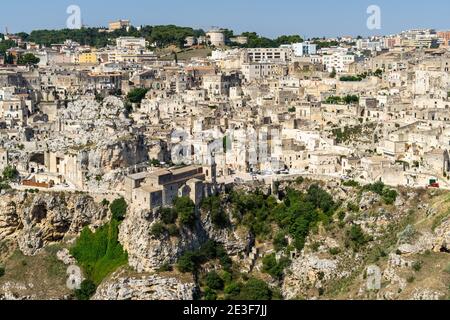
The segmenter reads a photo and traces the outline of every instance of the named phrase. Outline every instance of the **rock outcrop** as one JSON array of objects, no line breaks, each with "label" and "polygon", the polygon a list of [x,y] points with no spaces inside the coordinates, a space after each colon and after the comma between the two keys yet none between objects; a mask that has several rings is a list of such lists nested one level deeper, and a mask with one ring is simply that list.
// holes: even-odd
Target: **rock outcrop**
[{"label": "rock outcrop", "polygon": [[193,300],[196,290],[196,286],[194,282],[187,282],[187,283],[175,278],[168,278],[156,275],[148,275],[150,276],[128,277],[120,277],[117,279],[103,283],[98,289],[92,300]]},{"label": "rock outcrop", "polygon": [[206,236],[199,223],[197,223],[194,229],[185,228],[181,228],[179,237],[171,237],[167,234],[158,239],[151,235],[151,226],[159,221],[155,214],[144,211],[135,211],[130,213],[120,227],[119,240],[128,253],[129,259],[129,265],[139,272],[151,272],[155,271],[165,264],[174,264],[183,253],[189,250],[195,250],[200,248],[203,243],[207,240]]},{"label": "rock outcrop", "polygon": [[0,198],[0,241],[11,238],[16,240],[21,251],[26,255],[34,255],[45,245],[63,240],[66,235],[76,235],[86,226],[90,226],[95,227],[101,225],[105,220],[107,216],[107,209],[98,204],[89,196],[83,194],[67,193],[48,193],[42,192],[35,194],[23,192],[13,192],[5,195]]}]

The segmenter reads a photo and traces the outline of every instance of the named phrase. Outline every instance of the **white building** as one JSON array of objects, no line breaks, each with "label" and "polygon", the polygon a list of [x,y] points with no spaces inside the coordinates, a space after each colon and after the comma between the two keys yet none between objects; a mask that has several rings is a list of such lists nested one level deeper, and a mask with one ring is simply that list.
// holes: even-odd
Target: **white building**
[{"label": "white building", "polygon": [[291,59],[292,55],[292,49],[289,45],[288,47],[272,48],[255,48],[247,49],[245,52],[247,62],[285,62]]},{"label": "white building", "polygon": [[314,55],[317,53],[317,45],[310,42],[304,42],[302,43],[296,43],[292,44],[293,54],[298,57]]},{"label": "white building", "polygon": [[138,50],[142,50],[146,48],[147,44],[145,38],[127,37],[120,37],[116,39],[117,48],[121,49]]},{"label": "white building", "polygon": [[351,54],[350,54],[345,50],[338,50],[333,53],[327,55],[323,55],[323,63],[328,72],[332,72],[334,70],[339,73],[344,73],[349,71],[349,65],[355,62],[355,56]]}]

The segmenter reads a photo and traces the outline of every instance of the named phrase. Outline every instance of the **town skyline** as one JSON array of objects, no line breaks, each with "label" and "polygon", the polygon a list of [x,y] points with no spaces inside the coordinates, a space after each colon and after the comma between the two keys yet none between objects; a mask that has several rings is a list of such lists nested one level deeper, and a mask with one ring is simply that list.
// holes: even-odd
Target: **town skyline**
[{"label": "town skyline", "polygon": [[[403,1],[393,4],[386,1],[348,1],[343,4],[336,4],[326,0],[306,3],[287,0],[279,4],[258,1],[258,6],[251,0],[244,4],[233,0],[228,2],[228,6],[217,4],[211,4],[202,0],[190,5],[177,0],[168,8],[161,0],[154,1],[150,4],[134,0],[129,1],[126,7],[116,1],[109,2],[108,7],[103,6],[101,1],[94,4],[84,0],[74,1],[51,1],[44,3],[38,8],[21,8],[13,3],[7,3],[0,13],[1,33],[5,32],[7,26],[9,33],[15,33],[46,29],[57,30],[66,28],[67,8],[72,5],[80,6],[83,25],[94,28],[107,26],[110,21],[121,19],[130,19],[133,25],[167,25],[171,24],[205,30],[215,26],[231,29],[237,33],[249,31],[271,38],[284,34],[299,34],[305,38],[322,37],[390,35],[409,29],[430,28],[440,30],[450,29],[446,19],[446,7],[450,12],[450,4],[437,0],[431,1],[435,6],[412,3],[405,7]],[[380,7],[382,20],[380,29],[369,30],[366,24],[368,17],[367,8],[372,5]],[[203,15],[199,9],[206,6],[211,9],[208,15]],[[302,12],[320,12],[320,20],[317,15],[303,15]],[[233,14],[229,16],[221,14],[225,10],[233,10]],[[272,18],[274,23],[269,26],[265,22]],[[438,5],[441,10],[434,10]],[[242,19],[246,14],[248,19]],[[21,15],[21,19],[16,18]]]}]

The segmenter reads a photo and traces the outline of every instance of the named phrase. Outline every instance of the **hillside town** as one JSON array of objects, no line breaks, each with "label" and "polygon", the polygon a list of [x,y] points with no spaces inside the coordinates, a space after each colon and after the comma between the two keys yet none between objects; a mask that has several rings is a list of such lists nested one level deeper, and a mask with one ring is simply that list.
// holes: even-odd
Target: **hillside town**
[{"label": "hillside town", "polygon": [[[269,286],[282,288],[280,297],[315,299],[329,292],[324,282],[351,276],[347,258],[367,266],[360,256],[332,260],[348,250],[359,250],[372,241],[385,239],[387,225],[399,223],[414,208],[430,218],[433,207],[423,203],[424,191],[436,196],[450,189],[450,32],[427,29],[408,30],[398,34],[372,37],[349,36],[305,39],[299,36],[283,36],[273,40],[249,32],[236,35],[230,30],[217,27],[202,31],[171,26],[174,30],[135,26],[126,19],[111,22],[107,28],[86,29],[81,40],[68,31],[34,31],[30,34],[0,34],[0,188],[1,192],[0,243],[13,239],[24,256],[38,255],[48,245],[77,236],[87,225],[99,235],[112,209],[112,226],[119,229],[116,239],[127,253],[127,262],[137,272],[172,271],[177,262],[179,272],[195,272],[177,260],[190,250],[200,250],[209,238],[222,245],[212,257],[220,260],[225,271],[232,260],[242,271],[270,273]],[[98,288],[95,299],[191,299],[199,286],[203,297],[216,298],[222,287],[204,289],[203,283],[178,284],[179,278],[158,278],[157,274],[129,282],[121,272],[113,283],[102,282],[114,269],[88,275]],[[409,280],[399,277],[394,269],[415,264],[404,257],[428,251],[447,256],[449,243],[448,222],[418,245],[383,251],[380,257],[389,257],[390,286],[374,285],[378,296],[364,295],[367,287],[352,289],[347,298],[395,299],[400,298],[437,299],[446,293],[431,291],[407,291]],[[300,199],[315,211],[314,222],[308,223],[306,232],[299,232],[304,223],[291,223],[280,211],[299,212],[294,199]],[[351,244],[344,249],[331,237],[318,238],[331,220],[338,219],[342,230],[349,228]],[[280,267],[285,256],[293,263],[284,278],[266,267],[269,254]],[[7,283],[0,291],[0,298],[37,297]],[[57,252],[66,265],[83,265],[79,252],[68,249]],[[126,202],[127,215],[115,214],[119,199]],[[373,210],[383,217],[355,217],[356,213]],[[332,257],[325,259],[306,250],[318,243],[316,249]],[[217,231],[214,226],[226,225],[229,216],[233,231]],[[309,197],[295,196],[291,183],[307,193]],[[276,236],[283,248],[273,247],[267,235]],[[71,275],[74,288],[79,290],[82,277]],[[369,268],[369,276],[383,271],[372,264]],[[197,220],[184,214],[191,206]],[[267,211],[276,218],[266,220],[260,216]],[[279,220],[279,226],[269,230],[266,226]],[[370,186],[357,193],[351,187]],[[248,233],[240,234],[242,226],[250,227]],[[348,216],[336,209],[342,204]],[[315,227],[318,236],[307,237]],[[212,215],[201,216],[208,207]],[[267,195],[260,204],[260,191]],[[158,287],[151,293],[143,288]],[[178,217],[169,218],[174,209]]]},{"label": "hillside town", "polygon": [[[186,37],[184,46],[193,56],[185,59],[159,54],[145,38],[117,37],[114,44],[99,49],[69,40],[48,47],[25,41],[15,35],[5,35],[3,41],[12,41],[17,45],[8,49],[0,69],[1,139],[1,171],[9,166],[16,168],[20,177],[14,187],[29,186],[95,192],[121,192],[131,199],[138,197],[137,205],[151,208],[160,205],[163,195],[167,204],[187,183],[205,189],[201,192],[191,188],[192,198],[225,184],[262,179],[270,183],[289,175],[350,179],[365,183],[381,182],[393,186],[448,188],[450,131],[447,126],[450,101],[450,54],[448,50],[450,33],[431,30],[410,30],[397,35],[366,39],[349,37],[285,44],[272,48],[237,48],[232,43],[247,44],[248,37],[238,36],[228,39],[222,29],[214,29],[199,37]],[[168,174],[177,183],[176,192],[168,192],[169,182],[163,183],[156,178]],[[129,20],[110,23],[110,30],[130,27]],[[188,166],[180,182],[173,166]],[[209,48],[207,56],[195,56],[201,49]],[[24,64],[19,62],[31,58],[35,60]],[[155,204],[143,200],[155,199]]]}]

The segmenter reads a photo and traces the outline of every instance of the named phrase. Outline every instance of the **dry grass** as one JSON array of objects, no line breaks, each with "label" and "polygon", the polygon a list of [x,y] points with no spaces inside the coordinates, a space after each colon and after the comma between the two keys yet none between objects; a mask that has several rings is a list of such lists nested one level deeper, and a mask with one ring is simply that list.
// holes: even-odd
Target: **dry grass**
[{"label": "dry grass", "polygon": [[3,263],[5,267],[5,275],[0,278],[0,294],[4,292],[4,286],[8,283],[13,283],[21,287],[11,290],[21,296],[31,296],[37,299],[60,299],[72,293],[66,286],[66,273],[67,267],[61,262],[56,259],[56,255],[57,247],[49,247],[35,256],[31,257],[24,256],[21,252],[17,250]]}]

